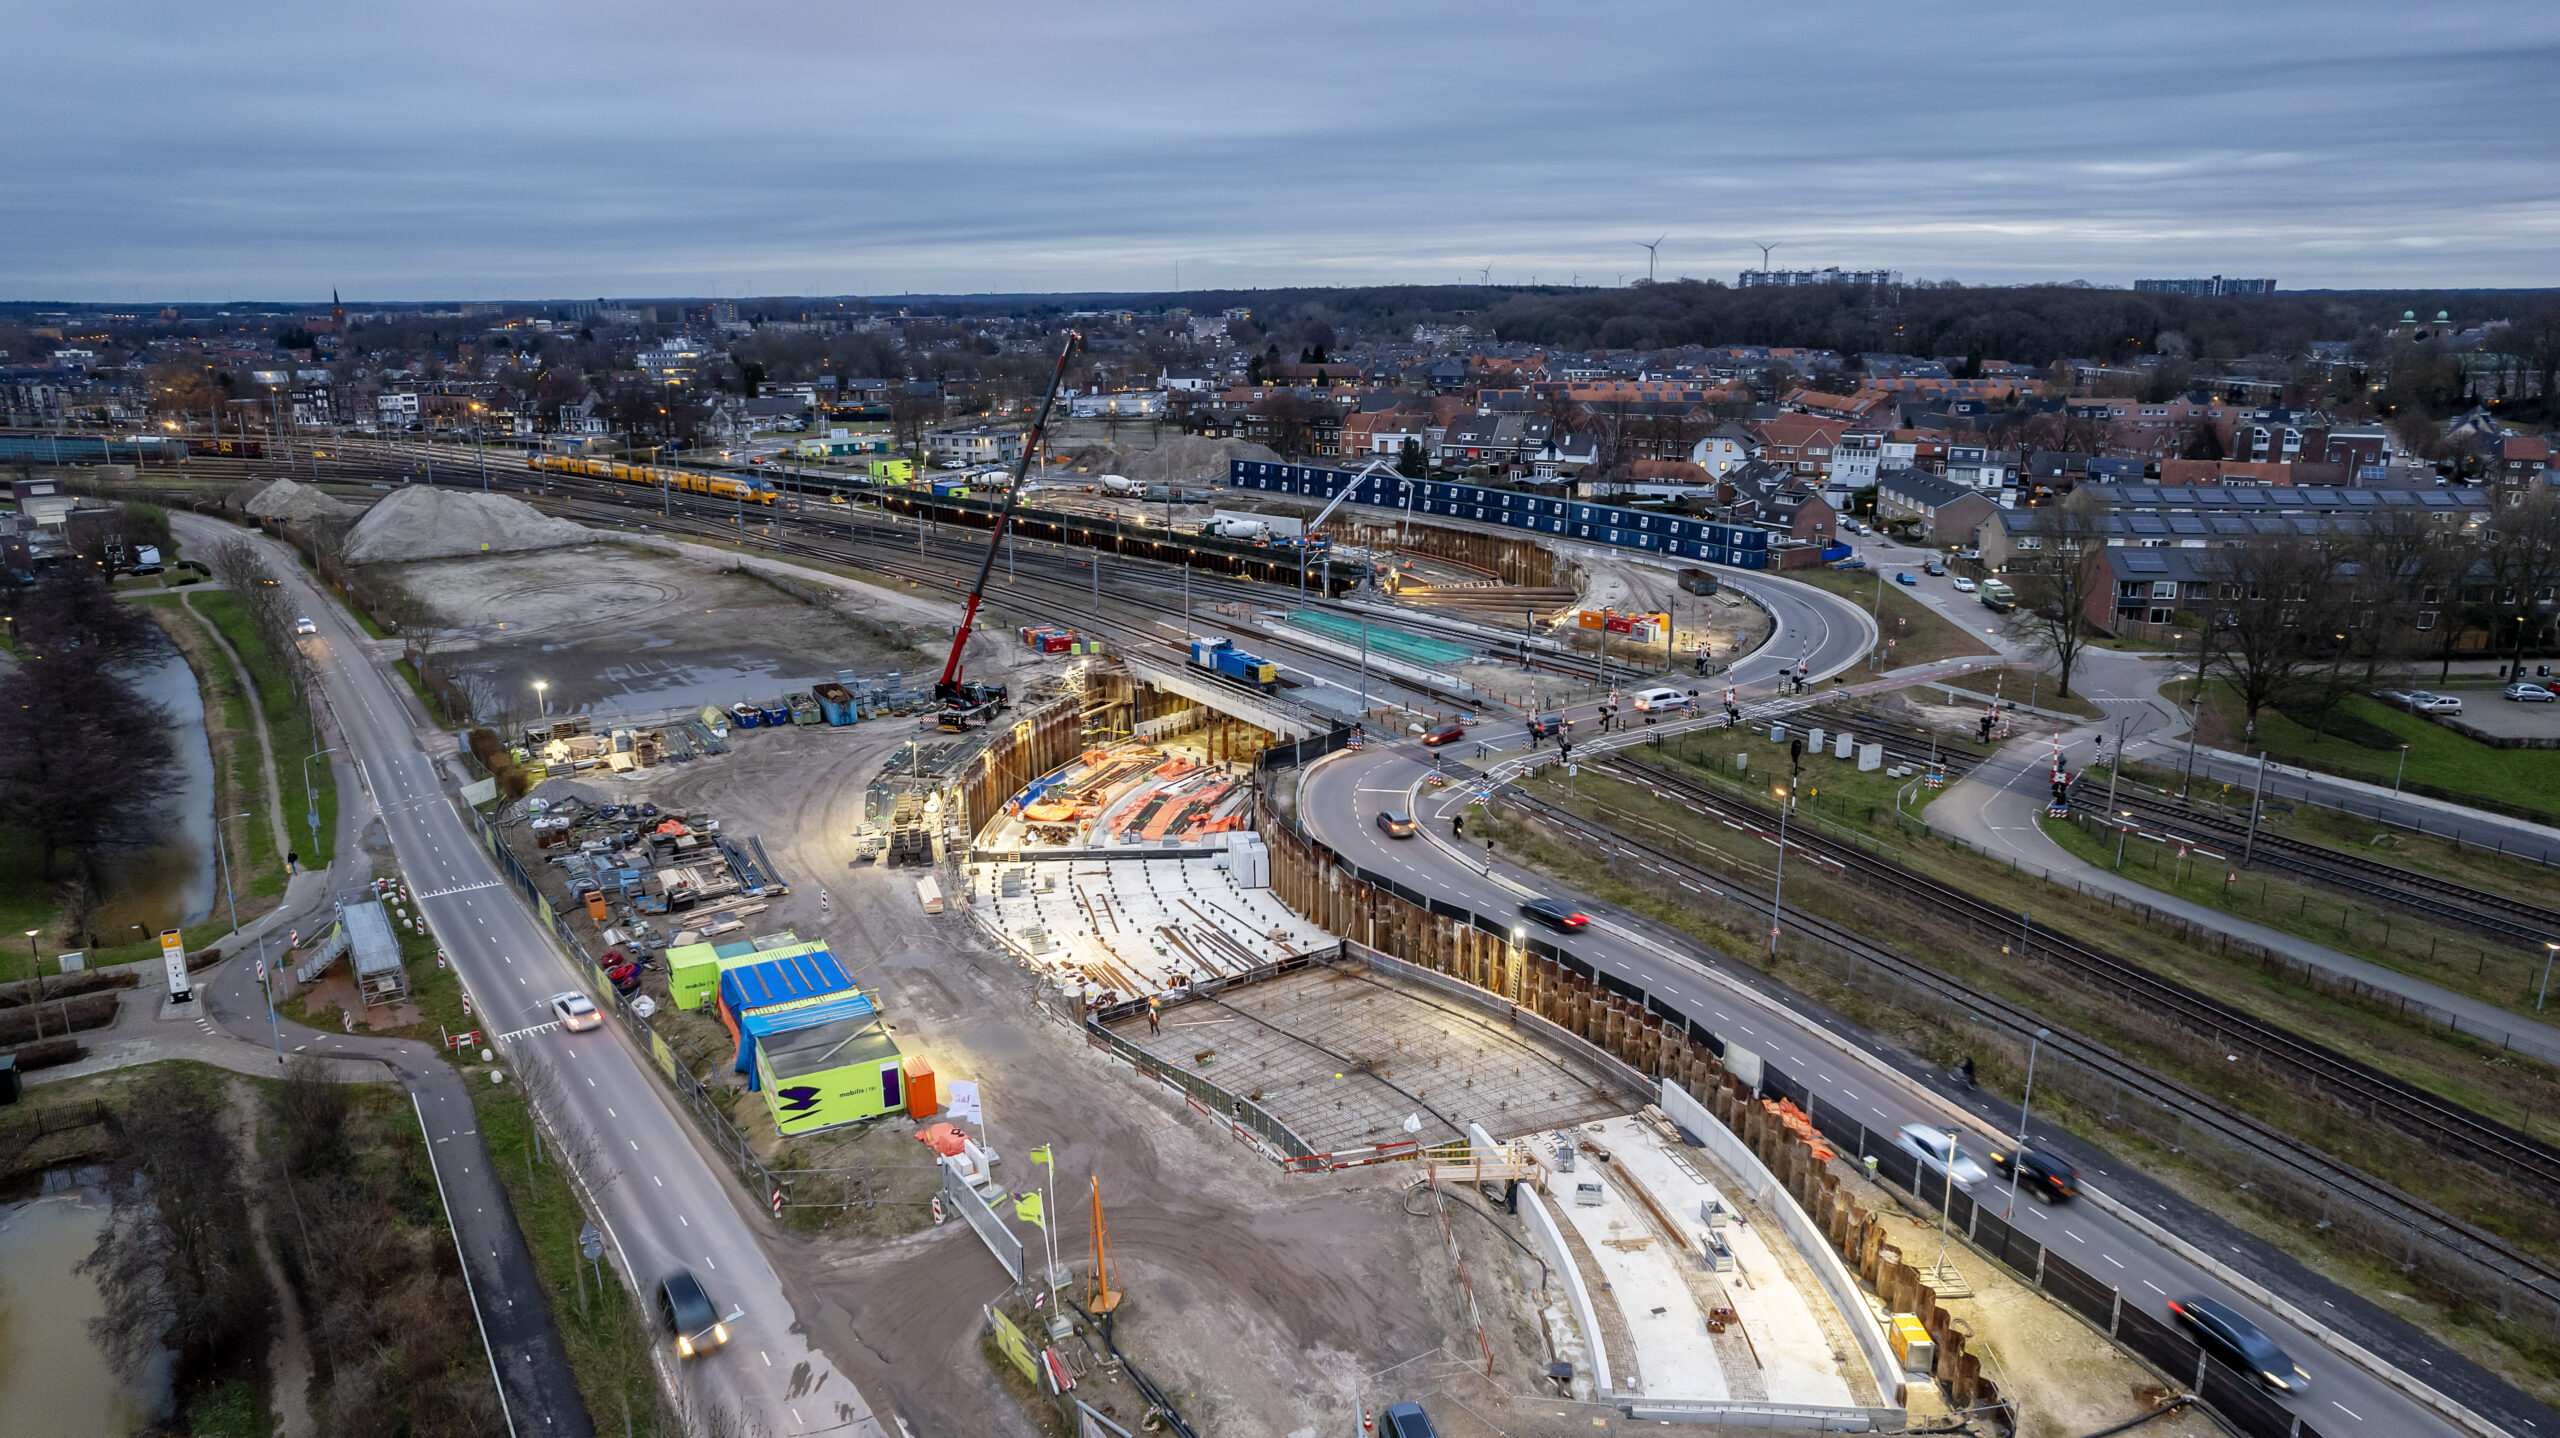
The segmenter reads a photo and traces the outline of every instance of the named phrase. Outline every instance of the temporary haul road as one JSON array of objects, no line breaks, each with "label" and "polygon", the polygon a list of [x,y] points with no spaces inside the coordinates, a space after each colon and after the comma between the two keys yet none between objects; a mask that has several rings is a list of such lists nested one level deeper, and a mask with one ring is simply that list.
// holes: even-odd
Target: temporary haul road
[{"label": "temporary haul road", "polygon": [[[314,656],[334,719],[422,908],[490,1033],[500,1039],[517,1074],[546,1068],[558,1105],[543,1116],[556,1129],[589,1137],[585,1152],[606,1171],[580,1174],[606,1224],[610,1249],[630,1286],[647,1299],[663,1274],[689,1267],[723,1312],[742,1308],[727,1349],[680,1364],[662,1343],[653,1351],[673,1369],[690,1412],[720,1407],[777,1435],[829,1434],[889,1438],[867,1402],[830,1359],[808,1342],[779,1277],[755,1237],[738,1187],[671,1106],[646,1062],[618,1023],[573,1036],[547,1024],[549,996],[576,986],[567,958],[504,882],[445,794],[402,697],[371,663],[341,608],[315,588],[283,546],[255,538],[319,627]],[[239,537],[239,531],[181,514],[172,518],[199,545]]]},{"label": "temporary haul road", "polygon": [[[1957,1115],[1977,1158],[1996,1136],[1993,1125],[1929,1094],[1858,1036],[1783,1006],[1728,963],[1718,962],[1690,940],[1654,925],[1602,917],[1559,943],[1575,957],[1661,998],[1782,1067],[1826,1101],[1862,1116],[1870,1129],[1888,1133],[1911,1121],[1944,1128]],[[2040,1243],[2119,1286],[2125,1300],[2167,1323],[2167,1301],[2195,1293],[2218,1298],[2252,1317],[2312,1375],[2311,1390],[2288,1406],[2325,1435],[2465,1432],[2132,1225],[2086,1200],[2049,1208],[2022,1193],[2014,1222]],[[1417,743],[1396,743],[1320,760],[1304,779],[1298,807],[1314,836],[1361,867],[1395,875],[1400,883],[1487,915],[1512,915],[1523,897],[1555,888],[1498,862],[1489,877],[1481,859],[1442,841],[1450,816],[1473,797],[1471,784],[1455,783],[1417,809],[1429,834],[1418,840],[1390,840],[1374,826],[1378,810],[1408,807],[1434,756]],[[1790,654],[1739,663],[1737,683],[1755,682],[1794,662]],[[2165,1209],[2155,1215],[2162,1229],[2180,1232],[2183,1214]],[[1982,1199],[1997,1211],[2004,1198],[1983,1188]],[[1609,739],[1592,739],[1576,749],[1609,747]],[[1959,1249],[1960,1262],[1989,1261]],[[2104,1173],[2083,1178],[2105,1190]]]}]

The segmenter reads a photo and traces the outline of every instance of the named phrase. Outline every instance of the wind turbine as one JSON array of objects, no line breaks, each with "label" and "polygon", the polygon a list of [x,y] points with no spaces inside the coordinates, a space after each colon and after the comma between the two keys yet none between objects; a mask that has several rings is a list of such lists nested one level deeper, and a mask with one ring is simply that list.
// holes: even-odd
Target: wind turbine
[{"label": "wind turbine", "polygon": [[1488,264],[1480,269],[1480,284],[1489,288],[1489,280],[1490,268]]},{"label": "wind turbine", "polygon": [[1652,242],[1637,242],[1639,246],[1648,250],[1648,283],[1654,282],[1659,245],[1667,239],[1667,234]]},{"label": "wind turbine", "polygon": [[1768,243],[1755,242],[1750,242],[1763,251],[1763,263],[1762,270],[1764,274],[1768,272],[1770,251],[1782,246],[1784,242]]}]

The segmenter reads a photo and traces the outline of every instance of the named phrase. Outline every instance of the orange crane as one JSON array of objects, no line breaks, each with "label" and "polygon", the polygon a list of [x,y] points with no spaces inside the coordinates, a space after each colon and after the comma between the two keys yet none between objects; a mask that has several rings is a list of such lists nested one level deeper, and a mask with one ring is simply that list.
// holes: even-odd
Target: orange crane
[{"label": "orange crane", "polygon": [[1094,1262],[1094,1278],[1091,1296],[1086,1306],[1088,1312],[1098,1317],[1111,1314],[1121,1302],[1124,1294],[1110,1287],[1109,1248],[1105,1218],[1099,1195],[1098,1176],[1091,1180],[1091,1225]]}]

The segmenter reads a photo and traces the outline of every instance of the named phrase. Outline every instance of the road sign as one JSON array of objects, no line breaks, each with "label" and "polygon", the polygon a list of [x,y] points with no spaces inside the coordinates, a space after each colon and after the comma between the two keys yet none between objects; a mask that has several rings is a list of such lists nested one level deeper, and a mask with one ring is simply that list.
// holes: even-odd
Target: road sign
[{"label": "road sign", "polygon": [[579,1236],[580,1249],[584,1257],[591,1261],[599,1258],[603,1250],[604,1242],[603,1235],[595,1223],[591,1221],[584,1225]]}]

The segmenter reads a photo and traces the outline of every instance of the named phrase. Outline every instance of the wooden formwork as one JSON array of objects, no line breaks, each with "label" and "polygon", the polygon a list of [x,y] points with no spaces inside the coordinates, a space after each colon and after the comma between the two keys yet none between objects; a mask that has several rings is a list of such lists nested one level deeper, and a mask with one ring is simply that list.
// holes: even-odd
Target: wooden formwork
[{"label": "wooden formwork", "polygon": [[1904,1263],[1872,1212],[1852,1199],[1806,1137],[1773,1114],[1753,1090],[1729,1073],[1717,1053],[1680,1026],[1544,956],[1522,953],[1500,936],[1363,882],[1271,808],[1266,795],[1257,806],[1257,824],[1270,850],[1272,889],[1289,907],[1333,933],[1360,939],[1370,947],[1484,989],[1580,1038],[1647,1076],[1676,1083],[1699,1100],[1756,1154],[1847,1262],[1895,1311],[1916,1314],[1937,1342],[1936,1376],[1954,1407],[1987,1409],[2002,1403],[2002,1397],[1920,1271]]},{"label": "wooden formwork", "polygon": [[1561,573],[1556,559],[1537,540],[1521,536],[1453,529],[1422,523],[1407,524],[1365,516],[1349,518],[1337,516],[1318,531],[1338,544],[1377,550],[1396,550],[1448,560],[1483,572],[1507,584],[1542,587],[1559,585]]}]

